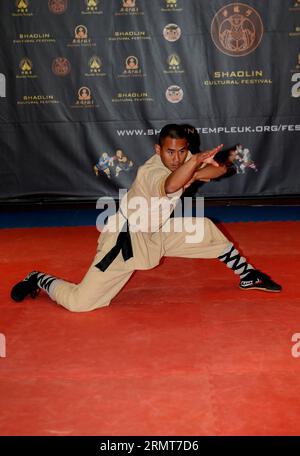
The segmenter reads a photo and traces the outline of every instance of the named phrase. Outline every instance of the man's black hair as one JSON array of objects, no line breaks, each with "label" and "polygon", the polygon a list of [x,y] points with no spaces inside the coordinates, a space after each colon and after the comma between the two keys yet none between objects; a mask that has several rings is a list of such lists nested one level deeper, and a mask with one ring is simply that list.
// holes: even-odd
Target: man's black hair
[{"label": "man's black hair", "polygon": [[189,124],[182,124],[181,126],[183,127],[186,133],[188,142],[189,144],[189,149],[192,154],[196,154],[196,153],[200,152],[200,137],[198,132],[196,128],[193,126]]},{"label": "man's black hair", "polygon": [[188,141],[188,136],[185,129],[184,129],[182,125],[174,124],[168,124],[163,127],[160,132],[158,141],[160,146],[164,145],[163,144],[163,140],[167,137],[171,137],[173,139],[187,139]]}]

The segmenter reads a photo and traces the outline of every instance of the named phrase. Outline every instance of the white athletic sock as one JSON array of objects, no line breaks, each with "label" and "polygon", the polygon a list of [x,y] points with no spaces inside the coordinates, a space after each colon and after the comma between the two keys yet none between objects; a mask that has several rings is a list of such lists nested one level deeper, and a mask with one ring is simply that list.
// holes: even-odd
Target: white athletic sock
[{"label": "white athletic sock", "polygon": [[57,286],[58,285],[64,281],[60,279],[57,279],[55,280],[50,284],[48,294],[49,296],[52,300],[56,301],[54,297],[54,291]]}]

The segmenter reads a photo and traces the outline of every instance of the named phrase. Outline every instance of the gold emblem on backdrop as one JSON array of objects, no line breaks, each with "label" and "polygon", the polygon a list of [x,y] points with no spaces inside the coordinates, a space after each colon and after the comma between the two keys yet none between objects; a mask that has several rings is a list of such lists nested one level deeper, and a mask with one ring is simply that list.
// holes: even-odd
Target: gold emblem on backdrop
[{"label": "gold emblem on backdrop", "polygon": [[214,17],[211,26],[211,34],[213,41],[216,46],[222,53],[235,57],[242,57],[254,51],[260,44],[264,30],[261,18],[257,11],[253,8],[245,4],[239,3],[233,3],[225,6],[218,11]]}]

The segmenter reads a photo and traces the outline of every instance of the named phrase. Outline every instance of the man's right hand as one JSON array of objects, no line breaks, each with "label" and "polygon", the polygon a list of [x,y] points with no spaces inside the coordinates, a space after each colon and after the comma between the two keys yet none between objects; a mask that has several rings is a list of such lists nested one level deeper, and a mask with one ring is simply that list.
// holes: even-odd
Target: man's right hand
[{"label": "man's right hand", "polygon": [[196,153],[198,165],[200,165],[203,163],[212,165],[216,167],[219,167],[219,163],[218,162],[214,160],[214,156],[223,148],[223,143],[215,148],[207,151]]}]

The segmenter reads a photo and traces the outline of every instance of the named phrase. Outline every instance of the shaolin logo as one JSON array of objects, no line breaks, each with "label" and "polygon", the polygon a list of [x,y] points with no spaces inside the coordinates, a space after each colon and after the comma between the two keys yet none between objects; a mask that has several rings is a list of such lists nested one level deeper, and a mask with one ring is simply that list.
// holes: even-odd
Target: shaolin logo
[{"label": "shaolin logo", "polygon": [[86,11],[89,12],[94,12],[98,11],[98,8],[99,0],[85,0],[86,7]]},{"label": "shaolin logo", "polygon": [[32,71],[33,65],[31,60],[27,58],[23,58],[20,62],[19,67],[22,75],[32,75]]},{"label": "shaolin logo", "polygon": [[137,70],[139,69],[139,65],[137,57],[134,56],[130,56],[126,58],[125,64],[126,70]]},{"label": "shaolin logo", "polygon": [[67,10],[68,6],[68,0],[48,0],[48,5],[49,11],[53,13],[54,14],[62,14]]},{"label": "shaolin logo", "polygon": [[254,51],[260,43],[262,38],[264,29],[261,18],[257,11],[248,5],[240,3],[233,3],[225,6],[218,11],[214,17],[211,26],[211,34],[213,41],[216,46],[222,53],[235,57],[242,57]]},{"label": "shaolin logo", "polygon": [[71,105],[71,108],[98,108],[99,106],[95,104],[94,100],[92,96],[90,88],[86,86],[81,86],[83,87],[80,87],[77,93],[77,99],[75,103],[76,104]]},{"label": "shaolin logo", "polygon": [[177,3],[181,2],[181,0],[162,0],[163,6],[161,7],[161,11],[166,12],[174,11],[175,12],[180,12],[184,9]]},{"label": "shaolin logo", "polygon": [[93,74],[100,74],[101,72],[102,63],[99,57],[97,56],[92,56],[89,60],[89,65],[90,73]]},{"label": "shaolin logo", "polygon": [[85,72],[85,76],[88,77],[102,77],[107,75],[106,73],[102,71],[102,62],[100,58],[96,55],[93,55],[88,61],[88,68],[89,68],[88,72]]},{"label": "shaolin logo", "polygon": [[118,16],[137,15],[144,15],[144,12],[140,10],[137,4],[139,0],[121,0],[120,3],[121,4],[119,10],[114,14]]},{"label": "shaolin logo", "polygon": [[136,0],[122,0],[122,9],[123,7],[126,11],[126,9],[128,10],[136,7]]},{"label": "shaolin logo", "polygon": [[95,46],[95,44],[94,40],[90,39],[88,36],[88,30],[86,26],[82,24],[75,26],[74,33],[74,37],[71,43],[66,46],[71,47],[79,47],[83,46],[84,47],[88,47]]},{"label": "shaolin logo", "polygon": [[75,29],[75,39],[81,40],[89,38],[88,37],[88,33],[87,28],[83,25],[77,25]]},{"label": "shaolin logo", "polygon": [[183,98],[183,91],[181,87],[176,85],[173,85],[168,87],[165,94],[167,99],[170,103],[176,103],[180,102]]},{"label": "shaolin logo", "polygon": [[184,71],[181,66],[181,60],[177,53],[173,53],[169,55],[167,59],[167,69],[164,70],[164,73],[167,74],[182,74],[185,72]]},{"label": "shaolin logo", "polygon": [[68,59],[64,57],[58,57],[54,59],[52,63],[52,71],[55,75],[60,76],[65,76],[69,74],[71,70],[71,65]]},{"label": "shaolin logo", "polygon": [[103,14],[103,10],[100,9],[100,4],[99,0],[84,0],[85,5],[85,9],[81,11],[81,14],[86,15],[98,15]]},{"label": "shaolin logo", "polygon": [[163,31],[163,35],[166,40],[170,42],[174,42],[178,40],[179,39],[181,35],[181,31],[180,27],[176,24],[175,24],[172,23],[165,26]]},{"label": "shaolin logo", "polygon": [[169,70],[179,70],[181,61],[180,60],[179,56],[176,54],[171,54],[168,58],[168,64]]},{"label": "shaolin logo", "polygon": [[91,100],[91,92],[89,88],[87,87],[81,87],[78,91],[78,100],[82,102],[90,102]]},{"label": "shaolin logo", "polygon": [[300,0],[291,0],[291,5],[289,9],[291,11],[300,11]]},{"label": "shaolin logo", "polygon": [[170,9],[178,7],[177,6],[177,0],[165,0],[166,6],[166,7],[170,8]]},{"label": "shaolin logo", "polygon": [[116,76],[121,78],[128,77],[144,77],[147,75],[142,72],[142,69],[140,65],[138,57],[137,57],[133,55],[129,55],[124,61],[122,74],[121,73]]},{"label": "shaolin logo", "polygon": [[20,13],[28,13],[29,0],[17,0],[16,2],[17,12]]},{"label": "shaolin logo", "polygon": [[15,3],[15,12],[12,13],[13,16],[33,16],[33,12],[32,14],[29,10],[29,4],[30,4],[29,0],[16,0]]},{"label": "shaolin logo", "polygon": [[33,71],[33,64],[31,60],[28,58],[26,57],[22,59],[21,60],[19,64],[19,74],[16,74],[16,78],[19,79],[27,79],[25,78],[32,79],[37,78],[37,76]]}]

